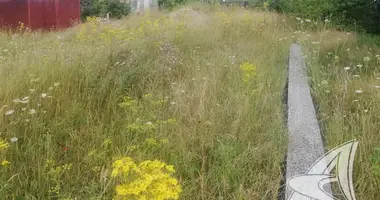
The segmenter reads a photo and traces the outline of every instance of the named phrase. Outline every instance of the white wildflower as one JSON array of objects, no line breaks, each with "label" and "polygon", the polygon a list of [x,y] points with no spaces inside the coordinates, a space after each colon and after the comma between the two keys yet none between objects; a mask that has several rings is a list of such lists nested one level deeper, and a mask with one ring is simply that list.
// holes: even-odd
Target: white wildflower
[{"label": "white wildflower", "polygon": [[360,94],[364,92],[361,90],[358,90],[354,91],[358,94]]},{"label": "white wildflower", "polygon": [[344,67],[344,71],[345,69],[346,71],[351,69],[349,68],[351,67]]},{"label": "white wildflower", "polygon": [[14,110],[9,110],[4,114],[6,115],[10,115],[14,113]]},{"label": "white wildflower", "polygon": [[28,113],[32,115],[35,114],[36,114],[36,110],[32,109],[30,109]]},{"label": "white wildflower", "polygon": [[54,82],[54,87],[57,87],[61,84],[57,82],[55,84]]},{"label": "white wildflower", "polygon": [[18,138],[17,137],[13,137],[9,140],[12,142],[13,142],[13,143],[18,141]]},{"label": "white wildflower", "polygon": [[47,97],[47,93],[42,93],[41,96],[42,98],[46,98]]}]

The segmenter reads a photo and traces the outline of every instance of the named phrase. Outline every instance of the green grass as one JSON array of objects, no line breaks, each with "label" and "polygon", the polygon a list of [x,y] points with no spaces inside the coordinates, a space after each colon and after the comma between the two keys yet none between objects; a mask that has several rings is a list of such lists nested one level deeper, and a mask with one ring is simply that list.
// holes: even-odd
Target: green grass
[{"label": "green grass", "polygon": [[[310,80],[316,105],[318,106],[319,114],[319,120],[329,149],[337,146],[353,139],[358,139],[359,145],[355,158],[354,175],[354,179],[355,191],[358,199],[376,200],[380,198],[379,194],[380,184],[380,136],[379,132],[380,122],[379,114],[380,110],[380,89],[377,87],[380,86],[380,68],[379,70],[380,58],[376,55],[380,54],[380,49],[372,45],[368,46],[368,41],[374,40],[375,38],[365,35],[348,34],[327,29],[324,27],[322,32],[317,33],[306,31],[303,38],[309,38],[303,40],[305,51],[307,57],[306,61],[310,71]],[[309,34],[312,37],[305,37]]]},{"label": "green grass", "polygon": [[[9,147],[1,153],[1,159],[10,161],[9,166],[0,166],[0,195],[2,199],[112,199],[118,180],[110,178],[111,165],[114,160],[122,156],[130,156],[138,162],[157,159],[173,165],[183,190],[181,199],[276,199],[281,176],[281,163],[287,147],[281,99],[286,77],[286,60],[290,40],[278,40],[290,35],[291,31],[282,21],[282,17],[272,13],[256,12],[245,12],[239,8],[227,9],[212,8],[215,11],[196,12],[191,10],[190,17],[181,17],[182,10],[173,13],[177,20],[170,21],[165,13],[153,14],[149,16],[131,17],[108,25],[92,22],[61,32],[12,34],[0,33],[0,105],[0,137],[9,142]],[[238,67],[244,62],[248,62],[257,67],[256,74],[246,84],[243,80],[244,72]],[[22,99],[29,97],[28,103],[12,102],[17,98]],[[5,115],[9,110],[14,110],[13,114]],[[9,141],[17,136],[18,142]],[[68,170],[62,166],[72,164]]]}]

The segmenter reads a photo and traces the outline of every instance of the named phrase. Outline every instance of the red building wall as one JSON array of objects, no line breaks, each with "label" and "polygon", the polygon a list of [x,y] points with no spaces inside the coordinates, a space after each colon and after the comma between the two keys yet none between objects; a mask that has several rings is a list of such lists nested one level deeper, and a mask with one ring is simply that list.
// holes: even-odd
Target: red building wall
[{"label": "red building wall", "polygon": [[43,29],[62,28],[66,28],[70,26],[74,23],[78,23],[80,19],[80,0],[0,0],[0,26],[5,27],[15,27],[19,26],[19,22],[23,22],[26,26],[32,29]]},{"label": "red building wall", "polygon": [[60,28],[66,28],[72,26],[72,25],[80,22],[80,0],[56,0],[57,2],[56,7],[57,5],[57,27]]},{"label": "red building wall", "polygon": [[15,27],[19,26],[19,22],[21,22],[25,24],[29,24],[28,17],[28,1],[26,0],[0,0],[0,26],[7,27]]}]

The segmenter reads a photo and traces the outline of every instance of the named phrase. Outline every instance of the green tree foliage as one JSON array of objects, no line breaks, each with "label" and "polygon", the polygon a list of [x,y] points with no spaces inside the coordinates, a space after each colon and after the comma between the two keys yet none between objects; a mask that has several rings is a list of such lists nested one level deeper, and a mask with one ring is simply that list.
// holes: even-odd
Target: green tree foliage
[{"label": "green tree foliage", "polygon": [[271,7],[279,11],[290,13],[294,14],[301,17],[305,17],[315,19],[321,19],[328,18],[334,21],[336,24],[341,25],[347,28],[370,32],[375,33],[380,33],[380,22],[379,24],[380,16],[380,0],[310,0],[270,0]]},{"label": "green tree foliage", "polygon": [[112,18],[119,19],[127,15],[131,12],[131,7],[129,3],[123,3],[118,0],[91,0],[90,4],[87,8],[86,7],[82,13],[82,18],[84,18],[88,16],[98,16],[103,17],[107,15],[107,13],[110,13],[110,17]]}]

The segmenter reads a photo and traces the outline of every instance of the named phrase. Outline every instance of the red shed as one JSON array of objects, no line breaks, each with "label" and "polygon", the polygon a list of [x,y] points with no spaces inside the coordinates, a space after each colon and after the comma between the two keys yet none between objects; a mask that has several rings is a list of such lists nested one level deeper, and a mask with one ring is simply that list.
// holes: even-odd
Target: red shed
[{"label": "red shed", "polygon": [[34,29],[66,28],[70,26],[74,23],[78,23],[80,19],[80,0],[0,0],[0,27],[11,27],[13,28],[19,26],[19,22],[24,23],[25,26]]}]

